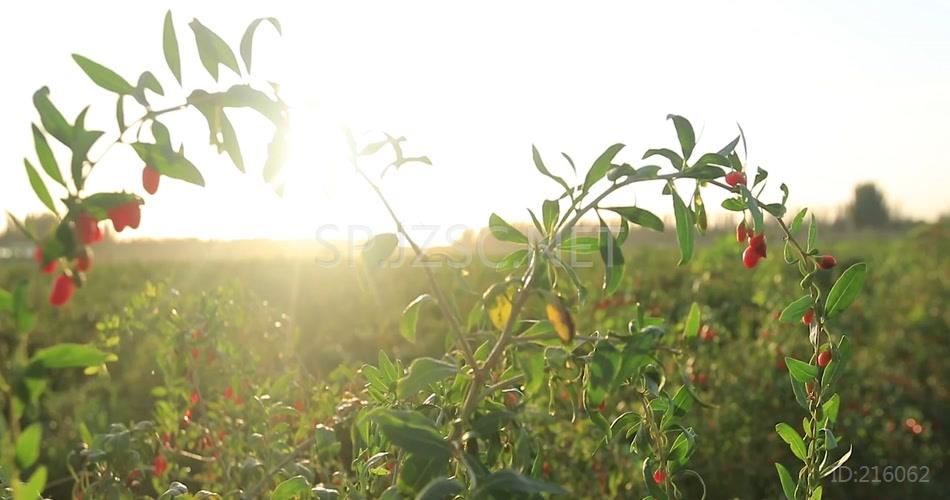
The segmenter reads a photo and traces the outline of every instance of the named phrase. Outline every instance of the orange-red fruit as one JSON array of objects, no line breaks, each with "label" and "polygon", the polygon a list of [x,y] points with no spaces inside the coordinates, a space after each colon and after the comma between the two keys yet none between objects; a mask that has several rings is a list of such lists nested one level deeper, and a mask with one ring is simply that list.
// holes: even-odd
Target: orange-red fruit
[{"label": "orange-red fruit", "polygon": [[233,398],[234,396],[234,391],[232,387],[228,386],[224,391],[224,398],[229,400]]},{"label": "orange-red fruit", "polygon": [[832,355],[831,351],[826,350],[819,353],[817,360],[818,366],[824,368],[829,364],[832,359]]},{"label": "orange-red fruit", "polygon": [[167,468],[168,464],[166,460],[160,455],[156,455],[153,461],[153,468],[154,472],[157,476],[161,476]]},{"label": "orange-red fruit", "polygon": [[143,168],[142,177],[143,186],[146,192],[153,195],[157,192],[159,185],[161,176],[159,172],[150,166],[147,165]]},{"label": "orange-red fruit", "polygon": [[737,225],[736,230],[736,239],[739,244],[745,244],[749,237],[749,233],[746,225],[744,220]]},{"label": "orange-red fruit", "polygon": [[120,232],[127,227],[137,229],[140,223],[141,217],[141,201],[135,200],[109,209],[107,213],[109,219],[111,219],[116,231]]},{"label": "orange-red fruit", "polygon": [[767,257],[767,247],[764,233],[757,235],[752,235],[749,240],[749,246],[751,247],[763,258]]},{"label": "orange-red fruit", "polygon": [[817,258],[817,263],[818,267],[825,270],[833,268],[837,265],[837,261],[835,257],[831,255],[825,255]]},{"label": "orange-red fruit", "polygon": [[742,257],[744,266],[750,269],[755,267],[762,256],[752,247],[750,246],[744,250]]},{"label": "orange-red fruit", "polygon": [[713,328],[708,325],[704,325],[700,331],[700,336],[701,340],[706,341],[711,341],[717,336],[716,332]]},{"label": "orange-red fruit", "polygon": [[41,271],[47,274],[51,273],[55,270],[56,266],[56,261],[54,260],[43,266],[44,257],[41,247],[37,246],[34,252],[34,258],[37,263],[41,266]]},{"label": "orange-red fruit", "polygon": [[58,276],[54,282],[52,290],[49,299],[50,304],[57,307],[65,304],[69,301],[73,294],[75,289],[75,285],[72,278],[63,273]]},{"label": "orange-red fruit", "polygon": [[659,469],[653,472],[653,479],[656,484],[662,484],[666,479],[666,472],[661,469]]},{"label": "orange-red fruit", "polygon": [[747,182],[745,174],[741,172],[737,171],[732,171],[725,176],[725,181],[730,187],[734,187],[738,184],[743,184],[744,186]]},{"label": "orange-red fruit", "polygon": [[809,308],[803,315],[801,319],[801,320],[804,325],[810,325],[812,322],[814,318],[814,310],[813,308]]},{"label": "orange-red fruit", "polygon": [[76,228],[80,241],[85,245],[89,245],[100,241],[104,238],[102,232],[98,224],[98,220],[86,213],[82,213],[76,220]]},{"label": "orange-red fruit", "polygon": [[194,405],[198,404],[200,401],[200,396],[198,392],[194,390],[191,394],[190,399],[191,404]]}]

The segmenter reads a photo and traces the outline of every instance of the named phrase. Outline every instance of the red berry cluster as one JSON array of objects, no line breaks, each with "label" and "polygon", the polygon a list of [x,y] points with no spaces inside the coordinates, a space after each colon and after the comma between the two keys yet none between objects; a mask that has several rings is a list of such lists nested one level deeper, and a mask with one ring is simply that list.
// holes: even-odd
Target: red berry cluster
[{"label": "red berry cluster", "polygon": [[764,233],[756,235],[753,231],[748,229],[744,221],[741,221],[737,227],[736,232],[737,242],[741,244],[747,244],[746,248],[743,252],[742,257],[743,263],[746,268],[753,268],[758,264],[759,260],[767,256],[767,246]]},{"label": "red berry cluster", "polygon": [[[49,298],[49,304],[58,307],[64,305],[70,300],[75,291],[76,285],[82,282],[82,273],[87,273],[91,271],[93,263],[93,254],[91,246],[103,240],[103,232],[99,224],[99,220],[88,212],[81,212],[74,220],[76,238],[81,245],[71,266],[58,275],[53,284]],[[107,210],[107,218],[111,220],[116,231],[120,232],[127,227],[138,228],[141,218],[141,201],[134,200],[113,207]],[[34,258],[44,273],[53,273],[57,265],[57,260],[46,261],[42,248],[37,246],[34,253]]]},{"label": "red berry cluster", "polygon": [[739,184],[746,185],[747,181],[746,175],[740,171],[733,171],[725,175],[724,179],[727,185],[733,188]]}]

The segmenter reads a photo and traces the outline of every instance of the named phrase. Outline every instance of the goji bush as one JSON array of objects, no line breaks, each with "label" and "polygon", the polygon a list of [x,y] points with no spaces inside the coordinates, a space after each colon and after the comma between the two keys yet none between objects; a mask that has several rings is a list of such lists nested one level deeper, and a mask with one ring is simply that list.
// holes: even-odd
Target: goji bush
[{"label": "goji bush", "polygon": [[[818,249],[818,221],[804,209],[788,217],[788,187],[766,196],[767,170],[749,167],[743,131],[719,149],[701,154],[690,121],[670,114],[677,147],[648,149],[638,160],[620,161],[628,150],[624,144],[609,145],[585,170],[566,154],[559,169],[532,147],[532,164],[551,185],[551,196],[529,212],[533,227],[526,232],[492,213],[487,225],[494,239],[512,245],[486,286],[465,291],[445,283],[465,276],[413,240],[378,181],[383,172],[430,159],[402,156],[406,139],[385,134],[378,140],[349,136],[351,167],[371,186],[396,229],[368,240],[360,255],[361,273],[370,280],[404,241],[428,287],[405,306],[397,330],[408,343],[416,342],[420,320],[435,311],[444,336],[438,353],[403,360],[381,349],[375,362],[317,377],[295,348],[301,333],[290,318],[277,315],[258,301],[223,289],[188,298],[163,285],[150,285],[124,309],[100,320],[95,343],[57,343],[37,349],[31,335],[43,310],[29,302],[31,287],[49,286],[48,303],[55,308],[67,307],[95,274],[93,248],[102,238],[102,224],[110,222],[117,232],[140,227],[166,178],[203,185],[203,177],[161,120],[167,114],[195,110],[208,121],[210,143],[245,171],[240,143],[226,110],[250,107],[275,127],[262,177],[281,191],[280,165],[289,119],[276,85],[259,90],[249,79],[254,32],[264,22],[281,31],[276,19],[252,21],[240,43],[241,63],[224,40],[196,19],[190,23],[202,65],[217,83],[222,65],[240,81],[224,89],[193,89],[182,102],[164,103],[165,87],[151,71],[142,72],[135,86],[107,67],[76,54],[73,59],[95,84],[116,95],[117,135],[100,149],[128,146],[141,158],[143,197],[129,192],[86,193],[85,183],[101,159],[88,156],[105,133],[85,129],[85,109],[69,124],[43,87],[33,96],[42,127],[33,126],[37,160],[45,177],[27,159],[26,170],[34,192],[59,221],[51,234],[36,235],[14,218],[13,223],[36,243],[34,279],[0,295],[0,311],[8,313],[13,333],[3,347],[0,476],[5,495],[18,500],[41,497],[48,484],[47,464],[41,464],[43,396],[55,371],[83,369],[88,375],[121,369],[124,349],[152,349],[156,369],[150,420],[111,424],[97,434],[80,425],[82,445],[65,458],[75,498],[211,498],[501,498],[558,495],[675,498],[708,494],[704,471],[694,463],[702,441],[692,418],[719,403],[702,396],[713,376],[702,353],[720,341],[718,318],[704,318],[709,305],[697,301],[671,315],[623,287],[627,270],[624,247],[634,227],[663,232],[663,219],[641,207],[610,204],[612,196],[642,186],[659,189],[672,203],[680,267],[693,263],[697,237],[708,229],[703,195],[712,189],[728,194],[721,207],[740,218],[730,259],[753,272],[765,261],[780,260],[798,269],[800,298],[784,299],[775,322],[799,325],[794,356],[780,353],[775,360],[788,375],[783,389],[800,408],[802,424],[773,423],[777,437],[787,444],[791,456],[774,464],[780,489],[788,499],[820,500],[829,476],[850,458],[836,430],[841,408],[840,381],[852,355],[851,339],[836,321],[862,290],[868,266],[858,261],[841,270],[837,258]],[[164,24],[163,49],[168,69],[178,87],[184,89],[177,32],[170,12]],[[578,259],[598,260],[602,275],[594,287],[577,272]],[[51,137],[72,152],[66,177],[49,145]],[[551,466],[598,452],[589,470]],[[380,173],[366,163],[391,154]],[[591,216],[598,222],[592,232],[583,224]],[[129,123],[127,106],[142,114]],[[755,293],[749,288],[738,295],[739,302]],[[47,180],[63,195],[53,198]]]}]

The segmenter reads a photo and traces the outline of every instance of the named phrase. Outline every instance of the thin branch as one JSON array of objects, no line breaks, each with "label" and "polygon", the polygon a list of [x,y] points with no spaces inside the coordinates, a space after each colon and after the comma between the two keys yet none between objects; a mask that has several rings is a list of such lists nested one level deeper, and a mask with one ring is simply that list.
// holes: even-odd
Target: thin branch
[{"label": "thin branch", "polygon": [[[469,364],[477,376],[479,368],[472,349],[469,345],[459,319],[449,305],[447,297],[438,283],[432,270],[424,264],[423,268],[430,288],[436,296],[436,300],[443,313],[448,319],[459,343],[462,348],[462,352],[467,364]],[[398,231],[408,242],[420,260],[425,260],[426,255],[424,251],[410,236],[380,188],[364,171],[357,166],[356,170],[373,189],[396,225]]]}]

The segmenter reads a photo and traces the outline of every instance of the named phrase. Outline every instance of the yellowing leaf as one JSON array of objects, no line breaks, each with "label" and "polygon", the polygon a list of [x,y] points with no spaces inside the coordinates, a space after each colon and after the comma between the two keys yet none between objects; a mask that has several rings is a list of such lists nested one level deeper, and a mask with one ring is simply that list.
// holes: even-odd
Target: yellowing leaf
[{"label": "yellowing leaf", "polygon": [[512,309],[512,299],[517,290],[513,286],[506,289],[504,293],[497,295],[488,311],[489,318],[494,326],[499,330],[503,330],[509,321]]},{"label": "yellowing leaf", "polygon": [[575,333],[575,326],[571,314],[560,299],[556,299],[546,305],[546,313],[549,320],[552,324],[560,339],[564,344],[568,344],[573,340]]}]

